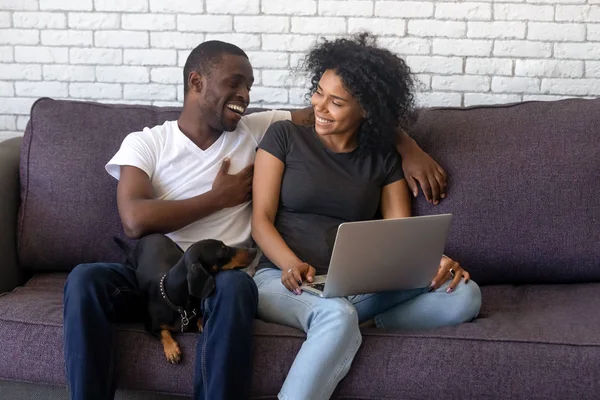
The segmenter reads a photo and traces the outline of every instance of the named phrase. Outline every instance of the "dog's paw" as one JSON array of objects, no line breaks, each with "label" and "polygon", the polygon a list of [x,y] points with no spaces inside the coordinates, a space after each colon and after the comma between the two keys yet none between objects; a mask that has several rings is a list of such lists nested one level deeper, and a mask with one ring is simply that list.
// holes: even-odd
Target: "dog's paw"
[{"label": "dog's paw", "polygon": [[171,343],[169,343],[164,346],[164,350],[167,361],[172,364],[177,364],[180,362],[182,354],[179,345],[175,342],[174,341]]}]

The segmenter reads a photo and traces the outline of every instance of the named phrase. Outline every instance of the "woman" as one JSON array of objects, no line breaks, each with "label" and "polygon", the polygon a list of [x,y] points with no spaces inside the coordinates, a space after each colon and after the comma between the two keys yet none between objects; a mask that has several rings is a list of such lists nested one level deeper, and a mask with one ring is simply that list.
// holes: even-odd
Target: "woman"
[{"label": "woman", "polygon": [[299,286],[303,280],[311,281],[315,273],[326,274],[336,230],[341,222],[374,219],[379,208],[384,218],[410,217],[410,197],[398,154],[392,147],[397,127],[405,128],[413,107],[413,84],[409,69],[403,60],[386,50],[376,47],[368,34],[361,34],[352,40],[340,39],[318,45],[307,56],[306,65],[312,76],[311,99],[316,121],[313,127],[297,126],[287,120],[273,124],[260,144],[256,159],[253,186],[253,237],[265,255],[258,266],[255,278],[259,291],[258,317],[266,321],[296,327],[307,332],[307,338],[293,364],[279,395],[280,399],[327,399],[348,371],[361,342],[359,324],[374,319],[375,326],[398,329],[427,329],[470,321],[478,314],[481,302],[480,289],[457,263],[443,256],[439,270],[429,288],[325,299],[300,291]]}]

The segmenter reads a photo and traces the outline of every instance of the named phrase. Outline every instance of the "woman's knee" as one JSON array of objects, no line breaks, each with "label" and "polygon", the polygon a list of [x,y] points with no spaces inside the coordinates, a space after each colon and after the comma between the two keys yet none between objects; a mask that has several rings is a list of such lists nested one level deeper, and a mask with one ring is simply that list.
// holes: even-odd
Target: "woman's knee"
[{"label": "woman's knee", "polygon": [[471,321],[478,316],[481,307],[482,301],[481,291],[479,287],[475,282],[471,280],[466,284],[463,279],[451,294],[453,306],[450,316],[453,321],[449,321],[453,324],[458,324]]},{"label": "woman's knee", "polygon": [[360,336],[360,332],[358,324],[358,315],[356,310],[352,304],[347,301],[339,299],[328,299],[321,305],[313,308],[313,318],[314,324],[322,325],[326,325],[337,331],[345,332],[351,335]]},{"label": "woman's knee", "polygon": [[[347,360],[352,360],[362,343],[362,337],[358,323],[358,316],[355,308],[348,302],[341,300],[334,305],[315,309],[315,317],[307,333],[309,337],[312,336],[319,340],[323,340],[331,346],[327,349],[323,348],[323,355],[327,357],[336,357],[335,354],[341,356]],[[351,361],[344,364],[343,375],[349,370]],[[325,338],[330,338],[329,342]]]}]

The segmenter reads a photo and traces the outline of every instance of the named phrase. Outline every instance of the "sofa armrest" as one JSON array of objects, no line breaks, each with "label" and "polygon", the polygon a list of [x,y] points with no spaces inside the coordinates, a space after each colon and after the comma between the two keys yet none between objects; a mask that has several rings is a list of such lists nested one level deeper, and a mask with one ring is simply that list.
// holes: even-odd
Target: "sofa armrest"
[{"label": "sofa armrest", "polygon": [[0,293],[10,291],[19,285],[23,283],[23,275],[18,266],[16,240],[18,210],[20,198],[19,173],[20,149],[22,140],[21,136],[0,142],[0,278]]}]

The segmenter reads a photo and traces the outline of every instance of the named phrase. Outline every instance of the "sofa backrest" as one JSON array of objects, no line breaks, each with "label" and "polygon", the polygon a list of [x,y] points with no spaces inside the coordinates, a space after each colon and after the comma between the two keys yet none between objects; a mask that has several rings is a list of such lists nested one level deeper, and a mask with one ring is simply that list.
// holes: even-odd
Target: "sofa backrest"
[{"label": "sofa backrest", "polygon": [[117,209],[116,198],[117,181],[105,172],[104,166],[116,152],[125,136],[129,133],[160,124],[167,120],[177,119],[181,109],[147,106],[111,105],[88,102],[60,101],[44,98],[33,103],[29,123],[24,136],[21,154],[21,202],[17,232],[19,264],[22,268],[32,271],[68,271],[80,263],[104,261],[109,262],[124,262],[124,255],[113,240],[114,235],[125,239]]},{"label": "sofa backrest", "polygon": [[[80,263],[103,262],[125,262],[124,253],[113,240],[115,236],[133,244],[124,234],[117,208],[116,199],[117,181],[106,172],[104,166],[118,150],[123,140],[129,133],[177,119],[182,108],[135,105],[106,104],[41,98],[32,105],[30,119],[23,138],[20,163],[21,195],[17,233],[19,265],[24,269],[32,272],[55,271],[69,271]],[[252,108],[247,113],[256,112],[262,109]]]},{"label": "sofa backrest", "polygon": [[[446,253],[461,262],[480,284],[502,283],[600,281],[600,129],[600,100],[565,100],[552,102],[529,102],[513,105],[423,109],[411,135],[449,172],[449,197],[436,206],[427,204],[421,195],[414,204],[414,212],[421,215],[451,212],[454,218]],[[124,237],[116,205],[116,181],[105,172],[104,165],[114,155],[126,134],[178,118],[181,109],[41,99],[33,105],[30,122],[25,133],[21,157],[21,203],[18,227],[18,254],[21,267],[33,271],[68,271],[79,263],[100,261],[115,262],[123,261],[123,254],[113,241],[113,236]]]},{"label": "sofa backrest", "polygon": [[454,217],[446,253],[459,261],[479,283],[503,283],[600,281],[600,100],[569,99],[549,102],[526,102],[521,104],[462,108],[436,108],[422,110],[412,135],[449,173],[448,197],[437,206],[431,206],[420,198],[414,205],[415,214],[453,213]]}]

